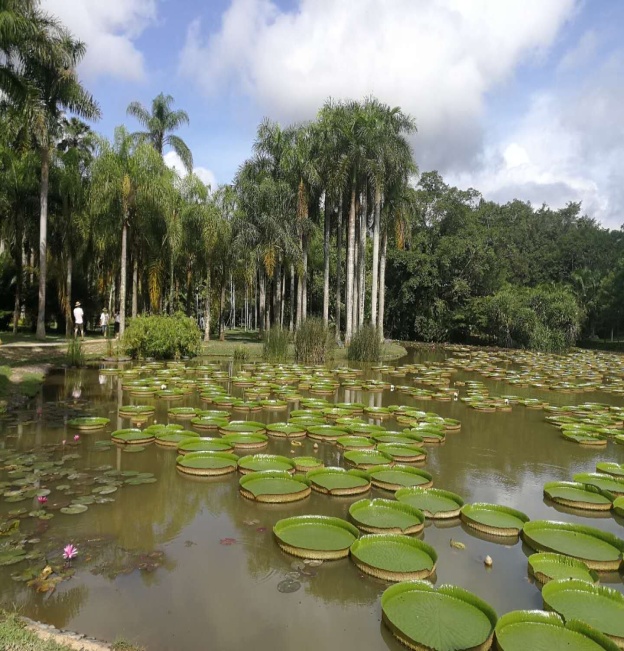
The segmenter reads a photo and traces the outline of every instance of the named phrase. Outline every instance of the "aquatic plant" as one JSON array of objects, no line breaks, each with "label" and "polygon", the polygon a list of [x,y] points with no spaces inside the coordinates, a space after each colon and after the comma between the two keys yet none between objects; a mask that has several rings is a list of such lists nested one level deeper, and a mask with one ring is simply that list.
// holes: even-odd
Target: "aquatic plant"
[{"label": "aquatic plant", "polygon": [[382,338],[377,328],[371,325],[365,325],[356,332],[351,339],[347,351],[347,357],[350,361],[373,362],[377,362],[381,360],[382,354]]},{"label": "aquatic plant", "polygon": [[288,331],[279,327],[272,327],[265,332],[263,338],[263,360],[270,362],[284,362],[288,357],[288,349],[290,342],[290,335]]},{"label": "aquatic plant", "polygon": [[308,318],[299,327],[295,334],[294,340],[296,361],[308,364],[322,364],[331,359],[335,344],[335,335],[329,327],[322,319],[314,318]]}]

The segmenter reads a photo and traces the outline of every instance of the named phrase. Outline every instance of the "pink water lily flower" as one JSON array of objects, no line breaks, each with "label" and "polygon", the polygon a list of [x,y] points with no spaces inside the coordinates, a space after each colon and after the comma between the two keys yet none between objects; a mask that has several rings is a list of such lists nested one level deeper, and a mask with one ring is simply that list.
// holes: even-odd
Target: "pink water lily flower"
[{"label": "pink water lily flower", "polygon": [[70,561],[78,555],[78,550],[73,544],[69,544],[64,547],[63,554],[63,558],[68,561]]},{"label": "pink water lily flower", "polygon": [[75,436],[74,434],[74,440],[75,442],[79,441],[80,437],[77,433]]},{"label": "pink water lily flower", "polygon": [[39,503],[39,504],[43,504],[47,503],[48,499],[46,496],[38,496],[37,499]]}]

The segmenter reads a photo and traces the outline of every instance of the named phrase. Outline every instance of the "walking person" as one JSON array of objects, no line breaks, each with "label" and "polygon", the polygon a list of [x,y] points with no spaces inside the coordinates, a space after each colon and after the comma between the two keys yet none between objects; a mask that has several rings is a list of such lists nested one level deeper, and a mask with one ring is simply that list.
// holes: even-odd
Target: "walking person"
[{"label": "walking person", "polygon": [[74,311],[73,309],[74,323],[75,324],[74,331],[74,336],[76,337],[80,335],[84,340],[84,313],[81,307],[81,303],[78,301],[76,301]]},{"label": "walking person", "polygon": [[116,338],[118,337],[120,330],[120,315],[118,311],[115,312],[114,321],[114,330]]},{"label": "walking person", "polygon": [[104,307],[100,316],[99,324],[103,336],[106,336],[108,327],[109,319],[108,309]]}]

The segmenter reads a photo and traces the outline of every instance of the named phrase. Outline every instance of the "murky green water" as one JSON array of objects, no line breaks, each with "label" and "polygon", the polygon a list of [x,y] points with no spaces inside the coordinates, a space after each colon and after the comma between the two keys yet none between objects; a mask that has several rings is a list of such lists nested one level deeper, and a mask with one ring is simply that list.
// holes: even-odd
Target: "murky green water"
[{"label": "murky green water", "polygon": [[[74,409],[111,418],[111,426],[99,432],[81,434],[81,443],[67,450],[81,457],[71,463],[78,469],[110,465],[117,469],[156,473],[157,483],[119,489],[114,503],[90,505],[88,512],[75,516],[58,513],[48,523],[32,525],[34,535],[63,544],[75,540],[82,547],[73,579],[61,583],[52,594],[37,594],[33,588],[9,578],[25,564],[0,568],[0,603],[5,607],[16,607],[30,617],[108,640],[123,637],[146,646],[151,651],[209,649],[229,650],[356,649],[363,651],[401,648],[381,624],[380,595],[388,584],[362,575],[348,559],[310,568],[295,578],[303,585],[296,593],[279,593],[277,584],[292,575],[294,559],[281,552],[270,533],[274,522],[289,515],[315,513],[347,517],[348,506],[362,497],[332,498],[313,493],[310,498],[291,505],[261,505],[244,500],[238,493],[238,474],[217,480],[193,480],[175,471],[175,452],[152,445],[136,455],[117,450],[95,451],[94,441],[108,439],[112,430],[129,424],[116,416],[121,404],[150,404],[149,400],[127,397],[116,378],[99,375],[97,370],[68,371],[51,374],[31,410],[20,415],[20,423],[0,420],[0,447],[24,450],[72,439],[74,433],[62,421]],[[512,413],[481,413],[459,402],[422,401],[389,391],[373,394],[352,391],[346,399],[381,406],[404,403],[462,421],[462,431],[448,434],[445,446],[429,446],[426,468],[434,475],[434,486],[460,493],[466,502],[483,501],[508,505],[526,512],[531,519],[543,518],[588,524],[624,537],[624,527],[610,515],[590,519],[555,509],[544,502],[541,491],[546,481],[571,479],[576,472],[594,471],[597,460],[624,462],[624,446],[610,445],[598,451],[562,441],[557,429],[545,423],[543,411],[514,406]],[[511,547],[484,539],[458,522],[426,527],[422,537],[438,551],[437,584],[452,583],[468,588],[493,605],[499,614],[515,609],[541,608],[540,591],[527,579],[527,550],[520,541]],[[600,392],[569,395],[534,389],[511,389],[507,384],[484,380],[492,395],[508,393],[541,398],[558,405],[595,401],[624,406],[624,399]],[[340,455],[334,446],[322,444],[317,452],[306,438],[296,455],[318,454],[328,465],[339,465]],[[264,412],[248,418],[270,422],[286,420],[287,412]],[[290,443],[271,440],[266,451],[291,456]],[[168,402],[157,399],[155,420],[166,423]],[[602,575],[601,580],[623,591],[621,575]],[[156,567],[139,568],[154,550],[162,553]],[[445,353],[435,352],[400,361],[442,360]],[[197,393],[170,406],[200,406]],[[479,374],[459,372],[454,380],[483,379]],[[0,516],[21,504],[0,503]],[[488,553],[495,563],[491,569],[484,568],[483,559]],[[391,494],[374,488],[369,497],[387,497]],[[389,429],[402,429],[393,419],[382,423]],[[451,539],[465,543],[463,551],[450,546]],[[346,400],[341,389],[336,401]]]}]

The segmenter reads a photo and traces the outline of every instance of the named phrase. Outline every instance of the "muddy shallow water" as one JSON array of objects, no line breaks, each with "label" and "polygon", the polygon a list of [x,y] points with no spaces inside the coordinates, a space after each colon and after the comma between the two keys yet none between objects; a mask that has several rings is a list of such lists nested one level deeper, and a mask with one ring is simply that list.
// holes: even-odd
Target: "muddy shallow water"
[{"label": "muddy shallow water", "polygon": [[[146,646],[151,651],[209,649],[235,651],[250,646],[259,651],[322,649],[397,650],[401,647],[382,624],[379,597],[388,584],[364,575],[347,559],[309,568],[279,550],[271,534],[274,522],[289,515],[315,513],[347,517],[348,506],[363,497],[391,497],[390,493],[374,488],[369,495],[332,499],[313,492],[310,498],[294,504],[260,506],[238,495],[238,474],[215,480],[193,480],[175,472],[176,452],[153,445],[134,455],[115,448],[97,452],[93,442],[108,439],[112,430],[130,425],[116,415],[121,404],[150,404],[150,400],[130,397],[121,390],[118,378],[99,375],[97,370],[53,372],[30,410],[15,420],[0,421],[0,448],[27,450],[46,444],[72,440],[74,433],[63,422],[73,411],[110,417],[111,425],[96,433],[81,433],[80,443],[67,449],[81,457],[72,462],[75,469],[111,466],[115,469],[155,473],[157,483],[120,488],[113,503],[91,505],[82,515],[56,514],[39,533],[62,544],[75,540],[81,552],[73,565],[77,574],[50,594],[39,594],[22,582],[13,581],[10,576],[25,564],[0,568],[0,606],[19,609],[29,617],[111,641],[121,637]],[[576,472],[593,472],[597,461],[624,462],[624,447],[611,444],[599,451],[563,441],[557,429],[544,422],[545,412],[514,405],[512,412],[482,413],[459,402],[424,401],[390,391],[378,394],[339,390],[335,399],[378,405],[407,404],[462,421],[461,432],[449,432],[444,446],[428,446],[427,470],[433,474],[434,486],[458,493],[468,502],[494,502],[522,510],[531,518],[580,522],[624,537],[624,526],[612,516],[582,517],[546,504],[541,493],[545,482],[571,479]],[[435,584],[453,583],[471,590],[491,604],[499,614],[515,609],[542,608],[540,591],[527,577],[527,555],[532,552],[520,542],[494,541],[455,521],[437,526],[429,523],[421,537],[439,553]],[[599,392],[571,395],[533,389],[511,389],[507,383],[490,381],[474,373],[458,372],[453,380],[481,379],[493,394],[511,393],[540,398],[559,405],[593,401],[624,406],[624,398]],[[327,465],[339,465],[340,455],[334,446],[324,443],[315,451],[311,440],[304,439],[296,455],[319,455]],[[198,393],[172,404],[157,399],[154,420],[167,423],[167,406],[200,406]],[[270,422],[287,420],[287,412],[252,413],[248,419]],[[291,455],[290,443],[271,439],[265,452]],[[444,358],[444,353],[415,353],[395,364]],[[621,574],[601,575],[601,581],[624,592]],[[278,585],[288,577],[302,586],[294,592],[279,592]],[[7,504],[0,500],[0,516],[23,503]],[[391,419],[382,423],[387,429],[403,429]],[[491,570],[482,564],[486,554],[494,559]],[[450,546],[451,540],[465,543],[465,550]]]}]

